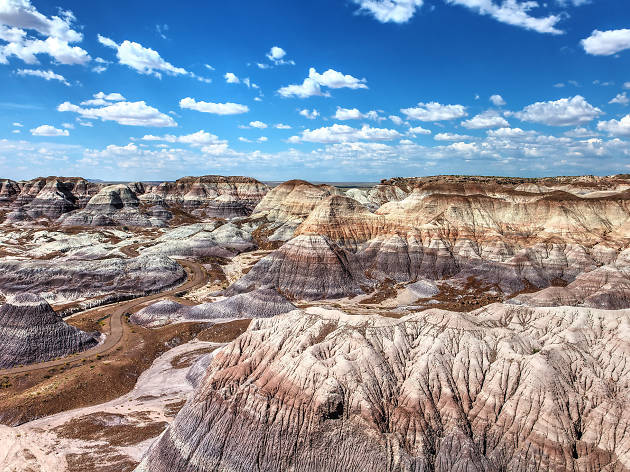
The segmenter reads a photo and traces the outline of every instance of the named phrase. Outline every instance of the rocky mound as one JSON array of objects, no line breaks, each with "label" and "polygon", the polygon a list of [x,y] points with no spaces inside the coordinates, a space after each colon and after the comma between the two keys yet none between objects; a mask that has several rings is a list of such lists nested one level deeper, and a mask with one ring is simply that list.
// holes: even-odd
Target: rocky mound
[{"label": "rocky mound", "polygon": [[630,395],[628,351],[625,340],[630,311],[610,311],[582,308],[524,308],[496,304],[469,314],[430,310],[398,320],[359,316],[313,308],[263,320],[254,320],[246,333],[217,353],[202,381],[171,427],[153,445],[137,470],[154,472],[218,470],[389,471],[405,472],[428,471],[568,471],[623,470],[629,466],[630,417],[623,407]]},{"label": "rocky mound", "polygon": [[329,196],[344,194],[338,189],[328,185],[315,185],[302,180],[291,180],[281,184],[269,191],[252,212],[252,218],[264,218],[267,223],[267,230],[270,234],[269,241],[286,241],[292,237],[297,226],[304,221],[321,200]]},{"label": "rocky mound", "polygon": [[172,256],[185,256],[202,257],[207,256],[232,257],[241,252],[253,249],[255,246],[252,240],[251,233],[230,223],[223,224],[215,221],[208,223],[200,223],[182,226],[168,231],[157,239],[155,245],[143,251],[143,254],[158,254]]},{"label": "rocky mound", "polygon": [[37,295],[29,293],[23,293],[9,297],[4,305],[0,306],[0,359],[0,369],[46,361],[88,349],[98,344],[98,333],[89,334],[67,324],[63,320],[50,306],[46,301]]},{"label": "rocky mound", "polygon": [[269,289],[262,289],[232,296],[216,302],[190,306],[183,305],[169,300],[165,300],[152,304],[136,313],[130,318],[133,323],[151,327],[160,326],[172,322],[191,321],[210,321],[222,319],[243,319],[272,317],[295,309],[294,305],[276,291]]},{"label": "rocky mound", "polygon": [[165,182],[158,185],[146,188],[146,192],[139,196],[140,200],[147,203],[159,203],[169,207],[180,208],[189,213],[198,217],[221,218],[232,218],[242,216],[248,216],[268,191],[268,187],[254,178],[235,176],[212,176],[186,177],[173,182]]},{"label": "rocky mound", "polygon": [[62,303],[79,299],[108,296],[116,298],[148,294],[174,285],[184,280],[186,276],[184,268],[166,256],[153,255],[126,259],[107,259],[91,261],[75,260],[65,262],[42,260],[25,261],[7,260],[0,262],[0,292],[7,294],[17,294],[25,292],[36,292],[48,300]]},{"label": "rocky mound", "polygon": [[91,198],[84,209],[64,215],[58,221],[63,226],[108,226],[123,225],[140,227],[165,226],[167,222],[154,216],[150,216],[139,211],[139,201],[136,195],[129,186],[121,184],[104,187],[96,195]]},{"label": "rocky mound", "polygon": [[344,250],[325,236],[317,235],[300,235],[285,244],[280,248],[256,263],[247,274],[230,286],[225,292],[228,296],[261,288],[272,288],[290,298],[311,300],[325,298],[335,298],[365,293],[362,287],[370,285],[354,255]]},{"label": "rocky mound", "polygon": [[322,235],[348,248],[356,249],[357,245],[369,240],[378,235],[384,225],[383,217],[372,214],[367,208],[352,198],[335,195],[324,199],[314,207],[305,220],[295,231],[295,235],[308,234]]},{"label": "rocky mound", "polygon": [[399,186],[386,184],[380,184],[370,188],[353,188],[346,191],[346,196],[347,196],[356,200],[367,207],[371,210],[375,210],[385,203],[392,201],[399,201],[407,197],[408,193]]}]

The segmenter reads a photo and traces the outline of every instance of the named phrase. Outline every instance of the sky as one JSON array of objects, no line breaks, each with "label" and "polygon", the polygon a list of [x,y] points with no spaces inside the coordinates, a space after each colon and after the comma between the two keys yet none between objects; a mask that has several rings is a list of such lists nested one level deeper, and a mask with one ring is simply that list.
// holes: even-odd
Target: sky
[{"label": "sky", "polygon": [[191,0],[179,4],[163,1],[0,0],[0,178],[25,179],[49,175],[77,176],[105,180],[172,180],[189,175],[247,175],[264,180],[373,181],[391,177],[454,174],[532,176],[630,173],[630,2],[626,0],[549,0],[545,3],[527,0],[283,0],[214,2]]}]

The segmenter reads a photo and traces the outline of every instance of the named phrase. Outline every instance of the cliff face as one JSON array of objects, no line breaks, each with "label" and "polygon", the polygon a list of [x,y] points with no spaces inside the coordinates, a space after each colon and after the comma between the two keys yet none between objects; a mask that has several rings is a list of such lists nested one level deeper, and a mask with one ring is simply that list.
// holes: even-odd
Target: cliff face
[{"label": "cliff face", "polygon": [[24,293],[7,298],[7,302],[0,307],[0,365],[0,369],[10,368],[19,365],[46,361],[88,349],[98,344],[98,333],[94,334],[86,333],[66,324],[60,316],[54,312],[48,303],[43,299],[36,295],[28,293]]},{"label": "cliff face", "polygon": [[430,310],[398,320],[358,316],[314,308],[253,322],[245,334],[217,353],[199,387],[170,427],[151,448],[137,471],[165,472],[220,471],[363,471],[367,470],[390,471],[621,471],[629,468],[630,417],[624,405],[630,399],[629,368],[622,360],[628,355],[627,332],[630,312],[577,308],[526,308],[496,304],[469,314]]}]

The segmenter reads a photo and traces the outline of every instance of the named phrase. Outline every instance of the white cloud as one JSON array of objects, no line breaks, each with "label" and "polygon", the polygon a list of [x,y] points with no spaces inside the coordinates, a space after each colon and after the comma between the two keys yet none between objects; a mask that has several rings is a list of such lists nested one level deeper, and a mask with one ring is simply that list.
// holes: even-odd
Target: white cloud
[{"label": "white cloud", "polygon": [[626,89],[630,89],[630,82],[625,82],[623,86]]},{"label": "white cloud", "polygon": [[619,120],[614,119],[607,121],[600,121],[597,126],[598,130],[605,132],[612,136],[617,136],[630,137],[630,114],[625,116]]},{"label": "white cloud", "polygon": [[554,101],[542,102],[538,102],[527,106],[521,111],[513,114],[522,121],[540,123],[552,126],[574,126],[588,123],[602,114],[601,110],[591,105],[581,96],[578,95],[572,98],[566,98]]},{"label": "white cloud", "polygon": [[268,127],[269,126],[265,123],[260,121],[251,121],[249,124],[249,126],[254,127],[252,128],[264,129]]},{"label": "white cloud", "polygon": [[[276,65],[284,65],[286,64],[295,65],[295,61],[285,59],[286,55],[286,51],[280,47],[274,45],[266,55],[267,58]],[[261,67],[262,69],[267,68],[265,67]],[[259,65],[260,68],[260,64]]]},{"label": "white cloud", "polygon": [[291,97],[306,98],[314,96],[330,96],[329,92],[322,92],[321,87],[326,87],[336,89],[342,88],[359,89],[367,89],[366,79],[358,79],[350,75],[345,75],[335,70],[329,69],[322,74],[317,73],[316,69],[310,67],[309,72],[309,77],[306,78],[301,85],[294,84],[283,87],[278,90],[279,94],[284,97]]},{"label": "white cloud", "polygon": [[281,123],[279,123],[273,126],[277,129],[291,129],[293,128],[289,125],[283,124]]},{"label": "white cloud", "polygon": [[157,51],[145,47],[138,43],[125,40],[120,45],[110,39],[99,34],[98,41],[105,46],[116,49],[119,63],[128,66],[142,74],[151,75],[161,78],[163,72],[173,76],[182,75],[193,75],[182,68],[176,67],[162,58]]},{"label": "white cloud", "polygon": [[561,14],[542,17],[534,17],[529,14],[530,11],[540,6],[538,2],[529,0],[529,1],[518,2],[517,0],[504,0],[499,4],[495,4],[493,0],[446,0],[447,3],[464,6],[482,15],[488,15],[500,22],[514,26],[520,27],[541,33],[560,34],[564,32],[556,28],[557,23],[564,17]]},{"label": "white cloud", "polygon": [[423,135],[427,135],[431,134],[431,131],[420,126],[416,127],[413,127],[408,130],[408,134],[411,135],[416,135],[420,134]]},{"label": "white cloud", "polygon": [[493,104],[494,105],[498,107],[506,105],[506,103],[502,96],[498,94],[495,94],[490,97],[490,100]]},{"label": "white cloud", "polygon": [[443,105],[436,102],[424,103],[420,102],[417,107],[401,109],[401,112],[408,117],[406,118],[422,121],[438,121],[449,120],[463,117],[467,115],[464,105]]},{"label": "white cloud", "polygon": [[[7,57],[14,56],[29,64],[38,64],[37,55],[42,54],[50,55],[56,62],[68,65],[77,64],[84,64],[92,60],[86,51],[76,46],[70,46],[70,44],[82,41],[83,35],[72,28],[72,24],[75,19],[72,12],[60,10],[59,16],[48,17],[42,14],[27,0],[2,0],[0,4],[0,40],[8,43],[0,46],[0,63],[7,63]],[[43,40],[29,35],[26,30],[31,30],[47,38]]]},{"label": "white cloud", "polygon": [[42,125],[37,127],[30,130],[31,134],[34,136],[44,136],[48,137],[65,136],[69,136],[69,131],[65,129],[59,129],[49,125]]},{"label": "white cloud", "polygon": [[224,79],[225,78],[227,83],[231,83],[236,84],[240,83],[240,80],[234,73],[228,72],[224,75]]},{"label": "white cloud", "polygon": [[389,118],[393,123],[397,125],[401,125],[403,122],[402,118],[396,115],[390,115]]},{"label": "white cloud", "polygon": [[104,106],[96,108],[85,108],[66,102],[58,106],[57,110],[63,112],[71,112],[78,113],[82,118],[91,119],[100,119],[103,121],[114,121],[122,125],[135,126],[160,127],[174,127],[178,124],[169,116],[162,113],[157,109],[147,105],[144,101],[131,102],[123,101],[119,101],[114,103],[108,103]]},{"label": "white cloud", "polygon": [[21,130],[19,129],[14,129],[13,128],[12,133],[17,134],[21,133]]},{"label": "white cloud", "polygon": [[435,141],[461,141],[465,140],[472,139],[472,137],[467,135],[463,135],[450,133],[439,133],[434,136]]},{"label": "white cloud", "polygon": [[252,141],[244,137],[239,137],[238,140],[242,142],[251,143]]},{"label": "white cloud", "polygon": [[156,31],[159,36],[163,39],[168,39],[166,35],[166,32],[168,32],[169,28],[168,24],[156,24]]},{"label": "white cloud", "polygon": [[630,98],[628,97],[626,92],[625,92],[617,94],[614,98],[609,101],[609,104],[620,104],[624,106],[630,104]]},{"label": "white cloud", "polygon": [[416,10],[423,6],[423,0],[352,0],[360,6],[360,11],[370,14],[377,20],[383,23],[391,22],[396,23],[404,23],[410,20],[413,16]]},{"label": "white cloud", "polygon": [[301,136],[293,136],[288,141],[294,143],[301,142],[328,143],[340,143],[358,141],[387,141],[400,138],[401,134],[396,130],[381,128],[375,128],[365,125],[360,129],[354,128],[347,125],[335,124],[329,127],[324,127],[313,130],[308,129],[302,132]]},{"label": "white cloud", "polygon": [[358,89],[367,89],[366,78],[358,79],[352,76],[330,69],[326,70],[323,74],[318,74],[315,68],[309,68],[309,78],[313,79],[322,86],[324,86],[335,89],[343,88]]},{"label": "white cloud", "polygon": [[360,112],[357,108],[349,109],[338,107],[335,114],[334,118],[338,120],[368,119],[373,120],[378,119],[378,112],[372,110],[364,114]]},{"label": "white cloud", "polygon": [[565,132],[563,134],[568,137],[577,138],[589,138],[599,136],[599,133],[596,132],[583,127],[579,127]]},{"label": "white cloud", "polygon": [[68,81],[61,75],[54,72],[50,70],[23,69],[18,69],[17,74],[23,76],[33,76],[42,78],[48,81],[52,80],[56,80],[68,86],[70,85]]},{"label": "white cloud", "polygon": [[588,38],[582,40],[581,43],[586,53],[593,55],[603,55],[608,56],[630,48],[630,29],[621,29],[619,30],[614,30],[604,31],[594,30]]},{"label": "white cloud", "polygon": [[23,127],[23,124],[19,122],[14,122],[13,121],[12,126],[17,127]]},{"label": "white cloud", "polygon": [[499,129],[491,130],[487,131],[488,136],[499,138],[512,138],[526,136],[535,134],[535,132],[524,131],[522,128],[516,128],[504,127]]},{"label": "white cloud", "polygon": [[204,64],[204,67],[209,70],[212,71],[216,70],[215,69],[214,67],[208,64]]},{"label": "white cloud", "polygon": [[272,67],[268,64],[262,63],[256,63],[256,64],[258,68],[263,70],[271,68]]},{"label": "white cloud", "polygon": [[125,97],[119,93],[112,93],[106,94],[103,92],[99,92],[94,94],[92,99],[81,102],[80,104],[84,106],[104,106],[109,104],[109,102],[124,101]]},{"label": "white cloud", "polygon": [[249,110],[248,106],[229,102],[225,103],[218,103],[199,101],[189,97],[187,97],[179,101],[180,108],[195,110],[201,112],[222,115],[228,115],[247,113]]},{"label": "white cloud", "polygon": [[277,91],[282,97],[289,98],[289,97],[306,98],[314,96],[329,96],[331,94],[322,92],[319,83],[310,78],[306,78],[301,85],[293,84],[281,88]]},{"label": "white cloud", "polygon": [[62,123],[62,127],[68,129],[73,129],[76,127],[71,123]]},{"label": "white cloud", "polygon": [[267,142],[268,140],[269,139],[265,136],[262,136],[257,139],[258,142]]},{"label": "white cloud", "polygon": [[448,149],[459,153],[463,153],[467,154],[477,152],[478,148],[476,143],[456,142],[446,147]]},{"label": "white cloud", "polygon": [[194,147],[199,147],[214,144],[226,144],[228,141],[221,140],[215,135],[202,130],[199,131],[188,135],[177,136],[168,134],[163,136],[146,135],[141,138],[144,141],[162,141],[172,143],[183,143],[188,144]]},{"label": "white cloud", "polygon": [[309,111],[308,109],[303,109],[299,111],[300,115],[308,119],[316,119],[320,114],[317,109],[313,109]]},{"label": "white cloud", "polygon": [[488,110],[467,120],[461,122],[461,125],[469,129],[483,129],[503,127],[509,127],[509,122],[497,112],[493,110]]}]

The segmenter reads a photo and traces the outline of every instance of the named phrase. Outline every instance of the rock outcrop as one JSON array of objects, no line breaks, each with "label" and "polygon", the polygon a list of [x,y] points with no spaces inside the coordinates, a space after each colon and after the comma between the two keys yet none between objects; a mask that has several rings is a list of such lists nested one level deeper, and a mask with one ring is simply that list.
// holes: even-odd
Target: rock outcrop
[{"label": "rock outcrop", "polygon": [[207,256],[232,257],[238,253],[253,249],[255,245],[252,240],[251,233],[230,223],[221,224],[220,222],[215,221],[208,223],[200,223],[182,226],[169,230],[163,235],[156,239],[156,244],[144,250],[142,254],[158,254],[172,256],[187,256],[202,257]]},{"label": "rock outcrop", "polygon": [[0,308],[0,370],[17,366],[46,361],[85,350],[98,345],[99,333],[87,333],[69,325],[55,312],[46,301],[37,295],[25,292],[8,298],[6,302]]},{"label": "rock outcrop", "polygon": [[325,298],[335,298],[365,293],[363,286],[369,286],[370,282],[363,274],[360,265],[353,254],[341,248],[327,237],[319,235],[300,235],[287,242],[280,248],[256,263],[247,274],[229,287],[225,292],[228,296],[257,289],[273,288],[289,298],[310,300]]},{"label": "rock outcrop", "polygon": [[496,304],[470,314],[430,310],[398,320],[359,316],[313,308],[263,320],[254,320],[246,333],[216,354],[198,388],[167,431],[155,442],[136,471],[169,472],[279,470],[359,472],[369,470],[405,472],[500,471],[621,471],[629,468],[630,417],[625,406],[630,396],[627,337],[630,312],[575,308],[525,308]]},{"label": "rock outcrop", "polygon": [[253,219],[265,219],[265,226],[269,241],[285,241],[293,237],[295,229],[305,220],[313,209],[325,198],[332,195],[344,195],[339,189],[328,185],[315,185],[302,180],[291,180],[281,184],[269,191],[255,208],[252,214]]},{"label": "rock outcrop", "polygon": [[17,294],[25,292],[34,292],[52,302],[64,302],[93,297],[122,297],[148,294],[174,285],[185,279],[186,274],[183,268],[173,260],[164,256],[154,255],[125,259],[120,258],[89,261],[75,260],[64,262],[43,260],[25,261],[7,260],[0,262],[0,291],[4,294]]},{"label": "rock outcrop", "polygon": [[192,306],[185,305],[168,300],[160,301],[149,306],[132,315],[130,319],[133,323],[150,327],[161,326],[172,322],[191,321],[207,321],[260,318],[268,318],[294,310],[295,306],[276,291],[271,289],[261,289],[232,296],[219,301]]}]

